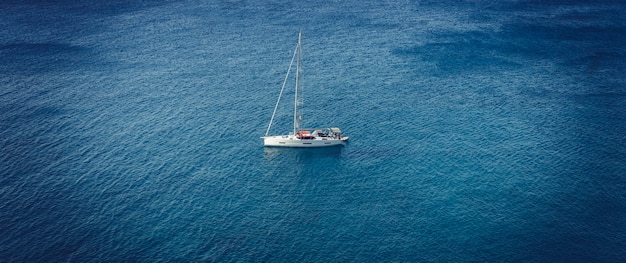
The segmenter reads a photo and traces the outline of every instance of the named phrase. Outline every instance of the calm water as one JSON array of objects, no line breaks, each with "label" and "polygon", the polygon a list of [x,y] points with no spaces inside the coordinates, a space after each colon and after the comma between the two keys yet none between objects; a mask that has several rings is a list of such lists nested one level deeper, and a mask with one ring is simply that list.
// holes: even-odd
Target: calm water
[{"label": "calm water", "polygon": [[[568,262],[622,262],[626,260],[626,7],[621,1],[549,1],[264,1],[152,1],[3,1],[0,6],[0,262],[167,261],[268,261],[272,262],[387,261],[473,262],[495,261]],[[338,126],[352,139],[346,147],[314,150],[263,148],[260,137],[264,134],[300,29],[303,33],[306,126]],[[279,110],[272,132],[281,133],[290,130],[290,104]]]}]

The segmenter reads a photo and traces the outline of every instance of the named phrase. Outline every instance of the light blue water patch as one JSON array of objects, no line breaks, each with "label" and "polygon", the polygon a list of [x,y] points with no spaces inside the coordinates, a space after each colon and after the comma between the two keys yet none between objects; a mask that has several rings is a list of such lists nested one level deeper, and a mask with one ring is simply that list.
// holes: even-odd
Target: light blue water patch
[{"label": "light blue water patch", "polygon": [[[208,3],[155,1],[136,3],[77,3],[71,2],[39,3],[30,1],[0,3],[0,227],[0,262],[101,261],[580,261],[622,262],[626,257],[626,169],[626,118],[624,6],[609,1],[590,4],[585,2],[549,3],[526,1],[445,3],[441,2],[275,2],[221,1]],[[264,149],[262,140],[300,30],[303,34],[303,92],[305,125],[316,127],[337,126],[351,138],[347,146],[329,149]],[[281,104],[272,131],[280,134],[291,130],[292,106]]]}]

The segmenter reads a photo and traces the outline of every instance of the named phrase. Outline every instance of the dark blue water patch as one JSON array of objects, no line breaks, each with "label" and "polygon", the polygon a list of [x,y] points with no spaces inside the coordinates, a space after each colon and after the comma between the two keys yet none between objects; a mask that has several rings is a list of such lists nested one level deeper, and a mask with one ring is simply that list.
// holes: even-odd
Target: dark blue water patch
[{"label": "dark blue water patch", "polygon": [[[77,160],[69,157],[72,150],[70,145],[76,145],[60,119],[67,112],[51,107],[21,109],[25,114],[3,119],[2,142],[2,198],[3,213],[1,217],[3,227],[2,233],[11,232],[26,236],[36,236],[40,238],[3,240],[3,246],[10,247],[5,258],[12,260],[39,260],[43,258],[51,259],[60,255],[66,259],[84,240],[82,234],[89,233],[91,229],[84,229],[83,218],[75,216],[74,212],[84,213],[84,200],[76,197],[72,182],[70,166]],[[55,238],[61,235],[67,235],[72,238],[62,240]],[[30,247],[29,252],[19,251],[20,247]],[[4,114],[14,114],[22,112],[14,109]],[[29,225],[21,225],[20,222],[28,221]],[[15,192],[14,189],[23,189]],[[45,213],[45,217],[39,216]]]},{"label": "dark blue water patch", "polygon": [[498,26],[498,38],[507,39],[506,45],[502,45],[503,50],[507,50],[512,53],[535,54],[540,57],[551,58],[565,57],[569,54],[586,53],[603,50],[610,52],[618,52],[624,49],[624,22],[626,18],[623,13],[624,6],[611,1],[598,2],[595,6],[589,6],[582,2],[576,1],[558,1],[547,4],[530,1],[522,1],[513,3],[503,3],[499,5],[492,5],[485,10],[475,11],[479,14],[489,16],[485,21]]},{"label": "dark blue water patch", "polygon": [[564,64],[573,67],[580,68],[583,73],[588,76],[603,76],[608,77],[612,76],[617,77],[622,76],[626,73],[625,69],[626,61],[626,54],[616,50],[620,48],[616,46],[617,47],[608,48],[596,47],[595,50],[589,50],[577,57],[564,62]]},{"label": "dark blue water patch", "polygon": [[[597,163],[599,156],[585,149],[579,153],[589,158],[577,157],[573,159],[582,159],[570,164],[574,172],[562,171],[555,171],[559,177],[568,176],[575,178],[578,183],[574,185],[560,185],[560,194],[553,200],[550,212],[554,218],[536,226],[536,238],[530,247],[539,257],[548,259],[591,260],[600,259],[610,261],[623,258],[626,254],[623,244],[617,237],[626,235],[624,231],[624,206],[621,200],[624,193],[620,190],[614,192],[615,188],[624,186],[624,180],[618,178],[617,174],[624,173],[622,169],[607,171],[604,162]],[[586,144],[582,147],[590,150],[594,147],[590,144]],[[604,235],[610,232],[615,233],[614,238]],[[572,251],[572,253],[565,255],[563,251]],[[611,186],[606,189],[608,181]]]},{"label": "dark blue water patch", "polygon": [[426,44],[406,49],[407,48],[393,49],[392,54],[404,57],[415,63],[431,62],[436,66],[435,72],[439,71],[445,74],[457,74],[461,72],[484,71],[498,71],[519,68],[520,64],[511,59],[507,59],[506,54],[501,51],[508,49],[509,43],[504,42],[496,36],[487,33],[475,31],[460,33],[434,34],[425,39]]},{"label": "dark blue water patch", "polygon": [[14,54],[25,54],[39,53],[49,53],[56,54],[64,52],[80,51],[81,49],[80,47],[59,43],[15,43],[13,44],[8,44],[0,45],[0,51],[13,53]]},{"label": "dark blue water patch", "polygon": [[[595,28],[600,31],[596,33],[605,33],[613,27],[623,27],[623,23],[626,18],[621,11],[625,7],[617,3],[610,3],[608,2],[603,4],[601,3],[595,8],[585,8],[575,9],[565,13],[555,15],[553,18],[555,22],[560,23],[586,25],[598,25],[611,26],[607,28]],[[623,36],[614,36],[618,38]]]},{"label": "dark blue water patch", "polygon": [[169,3],[169,1],[159,0],[153,0],[134,2],[130,3],[126,1],[110,1],[98,3],[94,3],[87,1],[68,1],[64,0],[46,1],[37,0],[17,1],[10,0],[8,1],[4,1],[0,4],[10,8],[21,7],[26,7],[31,8],[34,10],[53,10],[57,9],[62,11],[55,14],[60,16],[67,14],[82,15],[86,14],[95,15],[109,15],[133,12],[152,7],[159,6]]},{"label": "dark blue water patch", "polygon": [[46,43],[11,43],[0,45],[0,58],[5,62],[0,67],[7,71],[15,72],[12,74],[24,74],[28,73],[29,75],[53,72],[60,72],[90,64],[91,59],[94,55],[86,48],[69,44],[52,42]]},{"label": "dark blue water patch", "polygon": [[550,41],[592,41],[598,43],[603,43],[608,41],[612,43],[624,43],[619,40],[624,40],[624,34],[626,31],[626,27],[622,26],[592,25],[585,26],[561,24],[561,25],[556,21],[553,23],[548,23],[541,25],[532,23],[512,25],[511,28],[505,26],[504,30],[510,35],[530,39],[542,39]]},{"label": "dark blue water patch", "polygon": [[[571,112],[573,126],[567,128],[573,135],[570,140],[559,143],[559,148],[567,148],[570,155],[565,158],[567,169],[553,172],[558,176],[569,176],[575,178],[577,183],[568,187],[562,186],[563,194],[555,201],[560,204],[569,203],[573,206],[565,206],[555,205],[554,209],[563,224],[551,224],[545,226],[545,232],[550,233],[555,237],[545,239],[551,246],[560,251],[578,250],[594,247],[593,252],[587,253],[573,253],[572,258],[578,257],[587,259],[600,258],[611,261],[611,253],[619,258],[623,257],[626,250],[620,247],[622,242],[615,239],[605,239],[601,233],[616,231],[617,236],[624,236],[623,223],[624,205],[620,200],[625,192],[615,189],[623,187],[626,183],[620,175],[624,173],[624,167],[610,165],[625,155],[624,146],[626,141],[616,134],[626,126],[624,115],[620,109],[625,103],[623,96],[616,94],[589,94],[572,97],[577,106]],[[558,257],[559,251],[538,249],[548,258]],[[599,246],[591,240],[598,240],[603,239],[602,243],[607,246]],[[565,223],[571,227],[564,227]]]},{"label": "dark blue water patch", "polygon": [[[25,239],[13,239],[7,243],[3,242],[6,249],[7,254],[2,257],[7,260],[27,260],[36,261],[45,259],[50,260],[57,258],[70,258],[90,237],[97,226],[86,223],[85,219],[90,213],[85,207],[84,200],[75,197],[71,186],[57,183],[66,178],[66,172],[60,172],[46,171],[41,173],[39,177],[32,176],[27,170],[21,169],[20,179],[16,182],[22,191],[10,194],[3,194],[3,200],[27,199],[21,202],[2,203],[3,211],[12,211],[8,213],[2,213],[0,219],[3,223],[1,231],[5,233],[10,232],[24,236],[35,236],[39,238]],[[22,247],[29,247],[29,251],[22,251]],[[20,223],[26,221],[30,222],[27,226]],[[68,236],[64,239],[58,239],[57,236]],[[8,187],[15,187],[17,184],[9,184]],[[76,211],[82,214],[77,216]]]},{"label": "dark blue water patch", "polygon": [[621,138],[617,135],[626,127],[626,114],[621,110],[626,104],[626,94],[613,91],[615,89],[608,89],[602,93],[596,93],[581,95],[577,95],[572,98],[578,108],[574,113],[580,124],[585,123],[585,125],[580,125],[580,138],[591,144],[590,149],[604,149],[597,152],[603,154],[608,154],[609,159],[598,156],[598,160],[615,160],[624,152],[621,148],[626,142],[626,138]]},{"label": "dark blue water patch", "polygon": [[501,11],[520,11],[524,12],[529,11],[539,12],[556,10],[560,8],[572,7],[576,7],[587,10],[599,7],[609,7],[605,10],[610,13],[615,9],[609,8],[612,7],[623,7],[622,3],[618,0],[604,0],[595,2],[594,5],[588,5],[588,2],[581,0],[568,0],[544,2],[539,0],[525,0],[521,1],[513,1],[501,3],[500,5],[492,5],[493,9]]},{"label": "dark blue water patch", "polygon": [[2,120],[4,125],[15,125],[16,123],[20,123],[39,122],[43,124],[56,117],[63,114],[64,110],[58,107],[48,106],[43,106],[39,107],[34,107],[27,109],[22,108],[20,109],[15,109],[7,107],[4,107],[5,113],[8,113],[0,116],[0,120]]}]

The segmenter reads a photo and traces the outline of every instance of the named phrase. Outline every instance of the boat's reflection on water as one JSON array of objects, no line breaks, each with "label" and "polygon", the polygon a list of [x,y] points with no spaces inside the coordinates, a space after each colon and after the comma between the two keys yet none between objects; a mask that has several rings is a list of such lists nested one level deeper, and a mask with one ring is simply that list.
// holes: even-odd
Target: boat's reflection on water
[{"label": "boat's reflection on water", "polygon": [[308,148],[271,147],[264,147],[264,159],[269,161],[278,160],[290,160],[297,161],[309,159],[324,158],[336,158],[340,157],[344,146],[336,146],[332,147]]}]

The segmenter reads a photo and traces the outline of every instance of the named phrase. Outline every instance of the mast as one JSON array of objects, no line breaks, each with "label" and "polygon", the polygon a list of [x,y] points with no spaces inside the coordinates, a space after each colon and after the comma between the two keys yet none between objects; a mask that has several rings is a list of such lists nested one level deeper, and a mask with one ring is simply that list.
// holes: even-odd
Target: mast
[{"label": "mast", "polygon": [[297,60],[295,86],[294,107],[294,135],[298,134],[297,133],[297,129],[299,128],[297,115],[298,111],[298,93],[299,77],[301,58],[301,32],[299,32],[298,42],[297,47]]}]

